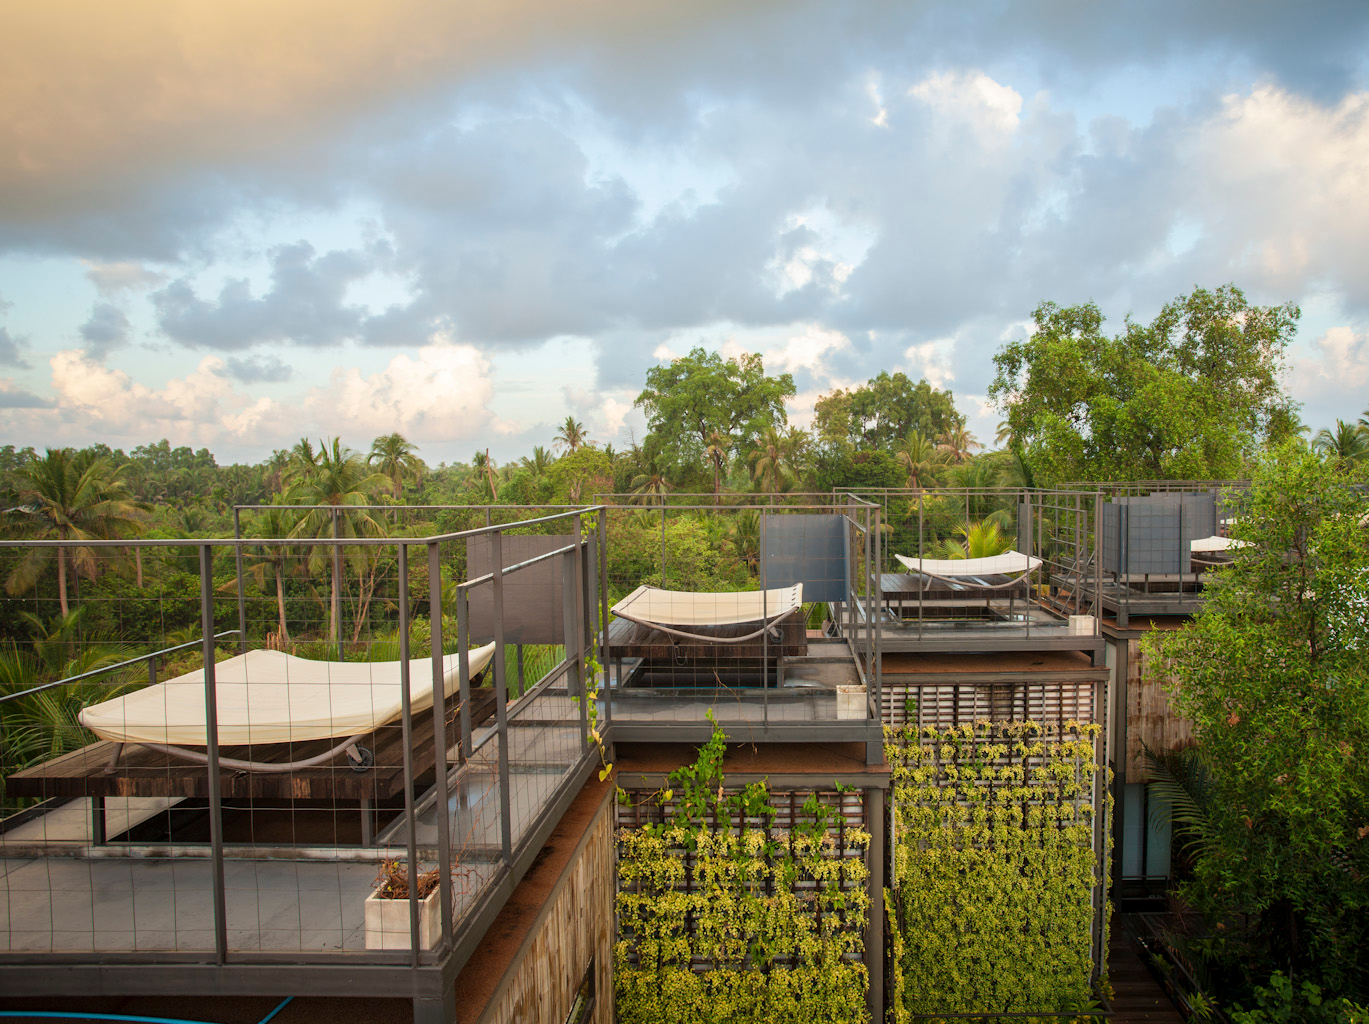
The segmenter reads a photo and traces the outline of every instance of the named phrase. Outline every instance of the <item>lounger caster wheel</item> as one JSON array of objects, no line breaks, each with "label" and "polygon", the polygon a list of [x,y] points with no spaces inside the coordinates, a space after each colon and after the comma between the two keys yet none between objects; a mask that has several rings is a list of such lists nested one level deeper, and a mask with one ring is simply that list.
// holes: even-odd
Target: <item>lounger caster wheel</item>
[{"label": "lounger caster wheel", "polygon": [[359,745],[354,748],[356,755],[355,757],[350,748],[346,753],[347,761],[353,771],[364,772],[374,765],[375,761],[373,752],[368,748]]}]

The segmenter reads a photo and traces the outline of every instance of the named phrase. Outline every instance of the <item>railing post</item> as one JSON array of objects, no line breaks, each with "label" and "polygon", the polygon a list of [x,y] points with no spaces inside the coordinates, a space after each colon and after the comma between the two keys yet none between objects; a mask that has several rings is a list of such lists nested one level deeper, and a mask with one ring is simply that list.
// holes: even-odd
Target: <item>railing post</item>
[{"label": "railing post", "polygon": [[596,554],[597,570],[600,579],[599,598],[600,632],[600,659],[604,709],[604,722],[606,727],[612,723],[612,705],[609,672],[609,621],[606,541],[606,522],[608,509],[604,507],[600,509],[597,533],[598,541]]},{"label": "railing post", "polygon": [[[241,654],[247,654],[247,642],[243,554],[241,544],[237,542],[235,550],[236,584],[238,610],[239,650]],[[235,506],[233,514],[235,541],[241,541],[240,514],[239,508]]]},{"label": "railing post", "polygon": [[510,776],[508,737],[507,693],[503,612],[503,586],[504,564],[502,552],[502,530],[490,534],[491,542],[493,602],[493,625],[495,648],[493,660],[495,700],[499,741],[498,758],[499,797],[501,813],[501,847],[506,866],[512,869],[512,834]]},{"label": "railing post", "polygon": [[[412,728],[408,566],[407,544],[402,543],[398,545],[399,603],[399,647],[401,694],[402,755],[407,856],[410,898],[409,902],[411,966],[417,967],[419,962],[419,906],[417,894],[418,863],[417,854],[416,823],[413,802]],[[445,686],[442,695],[434,694],[434,702],[445,704]],[[441,659],[441,653],[437,652],[432,657]],[[445,742],[445,737],[434,742]]]},{"label": "railing post", "polygon": [[445,692],[444,673],[440,548],[438,541],[428,542],[429,591],[432,681],[433,691],[432,707],[438,842],[439,882],[443,945],[450,946],[453,933],[453,904],[450,813],[445,712],[445,701],[438,696]]},{"label": "railing post", "polygon": [[458,586],[456,593],[457,612],[458,680],[459,751],[462,762],[468,761],[472,753],[471,693],[469,663],[469,594],[464,586]]},{"label": "railing post", "polygon": [[213,916],[216,962],[223,965],[227,957],[226,895],[222,817],[222,803],[218,737],[214,631],[212,546],[205,544],[199,546],[199,555],[203,667],[206,716],[206,744],[213,899]]},{"label": "railing post", "polygon": [[581,661],[583,646],[581,639],[583,626],[579,613],[580,580],[576,568],[578,561],[578,545],[562,555],[562,605],[563,633],[565,642],[566,682],[567,695],[573,699],[578,698],[583,753],[589,749],[588,705]]},{"label": "railing post", "polygon": [[882,619],[883,611],[882,588],[882,568],[884,564],[882,533],[882,508],[876,508],[873,512],[875,523],[874,533],[875,555],[875,610],[876,614],[875,629],[875,664],[874,668],[875,696],[875,720],[882,722]]},{"label": "railing post", "polygon": [[[331,581],[330,608],[335,640],[336,656],[341,660],[342,631],[341,622],[341,549],[339,544],[332,544],[332,565],[333,577]],[[334,541],[339,540],[339,515],[338,510],[335,506],[332,511],[332,534]]]}]

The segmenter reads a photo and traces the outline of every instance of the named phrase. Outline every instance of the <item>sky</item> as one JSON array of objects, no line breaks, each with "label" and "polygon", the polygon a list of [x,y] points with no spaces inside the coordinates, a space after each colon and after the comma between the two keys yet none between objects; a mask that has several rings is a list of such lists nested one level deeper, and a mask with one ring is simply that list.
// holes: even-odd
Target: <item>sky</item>
[{"label": "sky", "polygon": [[1297,303],[1303,314],[1283,380],[1313,430],[1369,409],[1369,8],[1362,0],[1290,3],[1225,0],[989,0],[983,3],[561,0],[234,0],[20,2],[7,6],[0,75],[0,444],[132,447],[159,439],[212,450],[220,462],[257,462],[303,438],[335,437],[363,451],[377,435],[402,432],[432,465],[487,449],[500,462],[549,444],[567,414],[585,423],[591,439],[621,446],[646,430],[635,401],[650,367],[695,348],[761,352],[767,371],[794,374],[790,422],[807,425],[817,396],[890,370],[951,390],[974,433],[989,442],[1002,415],[984,400],[1000,345],[1026,336],[1037,304],[1096,302],[1115,332],[1197,287],[1235,283],[1256,304]]}]

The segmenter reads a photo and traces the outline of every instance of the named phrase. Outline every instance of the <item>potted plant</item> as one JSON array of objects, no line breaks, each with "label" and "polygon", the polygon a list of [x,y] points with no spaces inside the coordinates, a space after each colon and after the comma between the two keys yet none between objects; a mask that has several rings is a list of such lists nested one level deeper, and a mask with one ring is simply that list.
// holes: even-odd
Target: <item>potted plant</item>
[{"label": "potted plant", "polygon": [[[396,860],[384,860],[375,881],[375,888],[365,902],[366,949],[411,949],[410,912],[410,873],[406,864]],[[439,871],[435,868],[417,875],[416,889],[419,902],[418,940],[420,949],[434,948],[441,933],[439,902]]]}]

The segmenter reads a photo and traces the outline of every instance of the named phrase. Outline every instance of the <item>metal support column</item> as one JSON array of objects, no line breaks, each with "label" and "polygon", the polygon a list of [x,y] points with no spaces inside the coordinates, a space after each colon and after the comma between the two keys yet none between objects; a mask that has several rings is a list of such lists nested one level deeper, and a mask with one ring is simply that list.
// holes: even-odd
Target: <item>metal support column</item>
[{"label": "metal support column", "polygon": [[458,587],[456,593],[457,613],[459,752],[460,759],[463,763],[469,760],[473,749],[472,736],[471,699],[469,663],[469,592],[463,587]]},{"label": "metal support column", "polygon": [[[430,642],[433,696],[432,707],[434,755],[436,821],[437,826],[440,905],[442,918],[442,947],[450,948],[453,937],[453,908],[451,839],[445,701],[436,699],[436,695],[446,692],[443,674],[443,643],[440,547],[438,542],[429,542],[428,549],[430,626]],[[417,1019],[417,1000],[414,1013]]]},{"label": "metal support column", "polygon": [[201,589],[201,612],[203,668],[206,712],[206,739],[213,909],[216,963],[225,964],[227,957],[226,885],[225,880],[221,785],[218,738],[214,630],[212,547],[208,544],[199,546],[199,562]]},{"label": "metal support column", "polygon": [[512,870],[512,820],[508,730],[507,697],[503,609],[503,589],[504,561],[502,553],[502,533],[497,531],[490,534],[491,544],[493,603],[493,626],[495,649],[493,661],[494,673],[495,705],[497,714],[499,797],[501,821],[501,847],[505,865]]},{"label": "metal support column", "polygon": [[611,689],[609,679],[609,663],[608,622],[609,624],[606,533],[607,508],[600,508],[597,532],[598,541],[596,553],[597,570],[600,582],[599,592],[600,666],[603,694],[603,718],[606,729],[612,723],[612,710]]},{"label": "metal support column", "polygon": [[865,941],[865,960],[869,981],[867,1001],[871,1021],[883,1021],[885,1000],[884,987],[885,961],[883,948],[884,894],[884,791],[878,787],[865,790],[866,824],[872,839],[867,855],[869,907],[867,913]]},{"label": "metal support column", "polygon": [[581,592],[580,580],[577,572],[578,556],[578,543],[562,557],[562,573],[563,632],[565,640],[566,682],[567,695],[578,702],[582,743],[582,752],[589,749],[588,701],[584,684],[583,659],[583,648],[578,642],[581,635],[581,622],[579,618],[579,599]]},{"label": "metal support column", "polygon": [[400,627],[399,656],[400,660],[403,787],[407,861],[410,886],[410,965],[417,969],[419,962],[419,907],[417,879],[419,874],[414,797],[410,660],[409,577],[407,544],[399,544],[398,549],[398,572]]},{"label": "metal support column", "polygon": [[[239,542],[235,547],[236,588],[237,596],[239,640],[239,651],[242,655],[247,653],[247,641],[245,591],[243,557],[242,547]],[[234,524],[234,535],[235,541],[241,541],[240,510],[235,506],[233,514]]]},{"label": "metal support column", "polygon": [[[341,546],[335,542],[332,546],[332,578],[331,582],[330,611],[335,640],[336,656],[341,661],[342,628],[341,623],[341,600],[340,591],[342,575],[341,562]],[[332,511],[332,534],[334,541],[338,540],[340,531],[338,510],[335,506]]]}]

